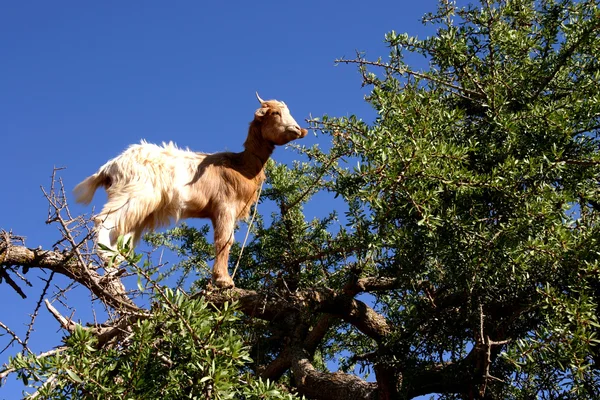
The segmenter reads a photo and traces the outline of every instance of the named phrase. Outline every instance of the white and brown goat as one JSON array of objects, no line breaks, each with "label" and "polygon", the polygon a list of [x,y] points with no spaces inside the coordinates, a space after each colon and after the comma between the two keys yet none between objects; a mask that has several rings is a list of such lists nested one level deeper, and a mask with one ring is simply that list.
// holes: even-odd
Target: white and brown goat
[{"label": "white and brown goat", "polygon": [[[77,185],[74,190],[77,201],[86,204],[90,203],[96,190],[102,185],[107,191],[107,201],[100,214],[96,216],[97,242],[113,249],[120,234],[134,244],[139,241],[144,231],[157,229],[186,218],[208,218],[212,221],[214,232],[215,260],[212,279],[217,287],[229,287],[234,285],[228,271],[228,260],[236,220],[247,217],[251,206],[257,199],[257,190],[265,178],[264,167],[275,147],[306,136],[308,130],[300,128],[284,102],[274,100],[264,101],[256,94],[261,106],[254,114],[244,146],[244,151],[239,153],[225,152],[211,154],[199,153],[181,149],[170,143],[160,146],[144,142],[131,146],[120,155],[104,164],[97,172]],[[101,250],[97,251],[102,257],[107,255]]]}]

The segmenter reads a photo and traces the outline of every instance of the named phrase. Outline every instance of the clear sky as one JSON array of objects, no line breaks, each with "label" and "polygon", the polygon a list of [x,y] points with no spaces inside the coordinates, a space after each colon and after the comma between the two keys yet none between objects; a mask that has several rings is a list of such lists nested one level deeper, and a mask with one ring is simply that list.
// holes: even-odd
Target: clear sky
[{"label": "clear sky", "polygon": [[[39,186],[49,187],[53,166],[67,168],[59,173],[68,191],[129,145],[144,139],[150,142],[174,141],[182,147],[205,152],[240,151],[257,103],[254,92],[258,90],[262,98],[284,100],[301,126],[309,114],[338,116],[354,114],[370,121],[374,114],[365,102],[359,74],[354,66],[334,65],[336,57],[352,58],[356,50],[365,51],[368,58],[388,57],[382,37],[391,29],[423,37],[432,34],[432,28],[421,25],[422,14],[436,9],[436,1],[291,1],[231,2],[122,0],[118,1],[4,1],[0,7],[0,149],[2,168],[0,191],[0,228],[26,237],[26,246],[48,248],[60,237],[55,227],[46,225],[47,203]],[[25,334],[28,315],[34,309],[41,283],[33,270],[28,274],[35,288],[25,288],[29,298],[24,301],[6,285],[0,285],[0,320],[20,334]],[[31,344],[37,353],[60,343],[58,324],[42,307]],[[11,380],[0,391],[0,400],[20,398],[20,386]],[[290,162],[299,155],[290,149],[278,148],[272,157],[278,162]],[[328,138],[310,133],[300,144],[327,146]],[[81,298],[81,314],[90,313],[89,297],[85,292]],[[73,213],[89,212],[91,208],[70,202]],[[15,347],[0,355],[0,366],[15,351]],[[8,335],[0,338],[0,350],[8,343]],[[322,204],[324,215],[333,206]],[[92,204],[102,206],[101,195]]]}]

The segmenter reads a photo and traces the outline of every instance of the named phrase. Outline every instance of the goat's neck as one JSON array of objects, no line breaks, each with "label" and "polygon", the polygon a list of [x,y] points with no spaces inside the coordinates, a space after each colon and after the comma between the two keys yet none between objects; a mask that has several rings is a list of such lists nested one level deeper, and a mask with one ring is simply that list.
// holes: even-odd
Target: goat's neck
[{"label": "goat's neck", "polygon": [[254,120],[251,124],[248,136],[244,144],[243,159],[244,164],[248,171],[260,175],[264,167],[274,150],[275,146],[273,143],[263,139],[260,130],[260,126]]}]

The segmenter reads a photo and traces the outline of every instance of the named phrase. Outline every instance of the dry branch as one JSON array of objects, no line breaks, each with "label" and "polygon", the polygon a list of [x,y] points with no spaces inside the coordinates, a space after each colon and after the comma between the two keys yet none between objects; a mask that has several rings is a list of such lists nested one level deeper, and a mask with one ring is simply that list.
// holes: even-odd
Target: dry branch
[{"label": "dry branch", "polygon": [[71,253],[28,248],[24,246],[15,245],[10,242],[6,243],[4,238],[0,238],[0,248],[4,248],[4,252],[0,254],[0,268],[6,272],[8,268],[19,266],[25,269],[45,269],[63,275],[87,288],[106,305],[115,309],[125,309],[137,312],[138,308],[128,296],[118,278],[108,279],[96,271],[96,267],[92,264],[82,265],[80,261]]}]

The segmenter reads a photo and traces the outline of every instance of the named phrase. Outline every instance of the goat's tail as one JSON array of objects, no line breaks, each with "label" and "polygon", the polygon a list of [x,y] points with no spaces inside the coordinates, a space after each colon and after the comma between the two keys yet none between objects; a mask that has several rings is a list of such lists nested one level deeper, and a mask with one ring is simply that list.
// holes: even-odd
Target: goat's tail
[{"label": "goat's tail", "polygon": [[96,191],[100,186],[106,186],[108,182],[105,174],[99,171],[84,180],[75,187],[73,191],[76,199],[76,202],[85,204],[89,204],[91,202]]}]

